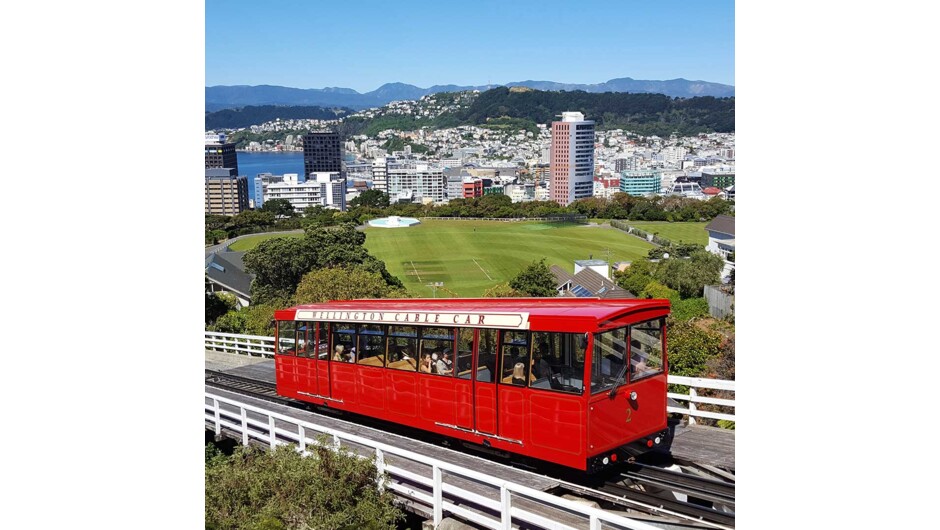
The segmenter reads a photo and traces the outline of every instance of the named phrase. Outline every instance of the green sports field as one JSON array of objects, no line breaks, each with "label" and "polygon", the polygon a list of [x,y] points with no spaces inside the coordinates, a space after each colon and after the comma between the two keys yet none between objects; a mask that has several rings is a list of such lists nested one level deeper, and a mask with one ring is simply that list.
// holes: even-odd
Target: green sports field
[{"label": "green sports field", "polygon": [[655,233],[660,237],[667,239],[675,243],[697,243],[703,245],[708,245],[708,233],[704,227],[709,223],[703,222],[685,222],[645,221],[624,221],[629,225],[649,233]]},{"label": "green sports field", "polygon": [[548,265],[556,264],[573,274],[575,259],[608,259],[612,262],[631,261],[646,256],[652,245],[616,229],[587,225],[530,222],[466,221],[427,220],[413,227],[392,229],[366,227],[367,238],[365,245],[371,254],[384,261],[389,271],[401,279],[408,290],[418,296],[432,297],[434,291],[426,284],[443,281],[444,290],[437,289],[437,297],[457,295],[463,297],[481,296],[485,290],[497,284],[507,282],[532,261],[545,258]]}]

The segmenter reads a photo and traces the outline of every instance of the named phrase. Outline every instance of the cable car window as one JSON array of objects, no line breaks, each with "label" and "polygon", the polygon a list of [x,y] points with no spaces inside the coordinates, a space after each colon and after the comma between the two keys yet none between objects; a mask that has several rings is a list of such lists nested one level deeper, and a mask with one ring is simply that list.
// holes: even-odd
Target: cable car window
[{"label": "cable car window", "polygon": [[611,389],[615,383],[624,373],[626,365],[627,335],[627,326],[600,333],[594,334],[594,346],[591,373],[591,390],[592,394]]},{"label": "cable car window", "polygon": [[308,322],[300,321],[295,322],[296,327],[295,342],[296,347],[295,349],[298,356],[306,358],[309,358],[309,353],[308,349],[310,344],[310,339],[308,339],[308,329],[312,335],[312,328]]},{"label": "cable car window", "polygon": [[385,326],[373,324],[363,324],[359,326],[358,343],[358,364],[362,364],[372,366],[383,367],[385,363]]},{"label": "cable car window", "polygon": [[586,343],[584,334],[576,333],[566,333],[532,332],[532,348],[530,388],[579,394],[583,393],[584,354]]},{"label": "cable car window", "polygon": [[417,328],[412,326],[390,326],[389,330],[387,354],[388,358],[387,367],[394,369],[408,371],[416,371],[418,363],[417,350]]},{"label": "cable car window", "polygon": [[356,363],[356,358],[355,345],[356,339],[355,328],[355,324],[336,323],[332,325],[333,331],[331,338],[331,360],[336,361],[343,362]]},{"label": "cable car window", "polygon": [[422,328],[422,333],[420,343],[422,367],[427,363],[426,356],[430,357],[430,373],[440,375],[449,376],[453,376],[453,354],[455,343],[455,336],[453,328]]},{"label": "cable car window", "polygon": [[529,333],[522,331],[502,331],[502,359],[501,382],[525,387],[530,378]]},{"label": "cable car window", "polygon": [[278,344],[277,353],[281,355],[294,355],[294,336],[296,329],[295,321],[277,321],[277,332]]},{"label": "cable car window", "polygon": [[497,359],[497,331],[493,329],[479,329],[478,362],[476,380],[482,382],[491,383],[495,382]]},{"label": "cable car window", "polygon": [[315,339],[311,336],[310,339],[317,341],[316,352],[316,358],[319,360],[328,360],[330,356],[329,354],[328,333],[328,325],[324,322],[316,322],[315,327],[317,331],[317,334]]},{"label": "cable car window", "polygon": [[634,381],[663,372],[663,330],[666,320],[661,318],[636,324],[630,328],[630,379]]},{"label": "cable car window", "polygon": [[470,379],[472,375],[472,355],[474,335],[474,329],[468,328],[458,328],[458,350],[456,362],[457,366],[456,371],[460,379]]}]

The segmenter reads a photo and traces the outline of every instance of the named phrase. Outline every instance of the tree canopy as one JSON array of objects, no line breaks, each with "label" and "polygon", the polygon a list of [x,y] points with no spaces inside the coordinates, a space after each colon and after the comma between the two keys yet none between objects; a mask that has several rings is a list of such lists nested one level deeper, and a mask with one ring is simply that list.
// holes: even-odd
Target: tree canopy
[{"label": "tree canopy", "polygon": [[556,283],[556,279],[545,263],[545,259],[532,263],[528,266],[509,282],[509,287],[528,296],[539,297],[552,297],[557,296]]},{"label": "tree canopy", "polygon": [[[654,281],[678,293],[682,299],[701,297],[705,286],[719,283],[723,264],[722,258],[702,249],[691,251],[689,258],[673,258],[663,259],[656,262],[647,259],[635,260],[624,273],[615,274],[616,284],[638,295],[642,293],[649,294],[653,291],[663,294],[671,294],[654,285],[651,290],[647,287]],[[661,296],[669,298],[674,296]]]},{"label": "tree canopy", "polygon": [[407,297],[407,292],[402,288],[390,286],[379,273],[370,271],[360,266],[355,267],[338,267],[315,270],[304,275],[297,288],[294,298],[294,304],[306,304],[322,302],[333,300],[345,300],[361,298],[398,298]]},{"label": "tree canopy", "polygon": [[275,310],[288,304],[275,301],[275,303],[265,304],[255,304],[235,310],[231,310],[219,317],[210,328],[215,331],[231,333],[265,336],[273,336],[274,332],[273,322]]},{"label": "tree canopy", "polygon": [[293,207],[287,199],[270,199],[265,201],[264,202],[260,211],[272,213],[275,217],[292,217],[296,215],[296,213]]},{"label": "tree canopy", "polygon": [[348,205],[351,208],[362,206],[367,207],[378,208],[389,207],[389,198],[388,194],[376,189],[368,189],[355,198],[350,201]]},{"label": "tree canopy", "polygon": [[364,245],[366,235],[357,230],[352,223],[327,227],[313,226],[306,228],[304,238],[275,238],[263,242],[257,247],[247,252],[243,259],[246,271],[256,275],[251,286],[252,301],[259,303],[276,299],[283,300],[292,298],[301,280],[305,274],[318,269],[348,266],[358,266],[365,270],[379,274],[389,286],[403,288],[401,281],[388,272],[384,263],[368,253]]},{"label": "tree canopy", "polygon": [[521,293],[510,287],[508,283],[502,283],[504,284],[499,284],[491,288],[484,291],[483,296],[485,298],[489,298],[520,297],[525,295]]}]

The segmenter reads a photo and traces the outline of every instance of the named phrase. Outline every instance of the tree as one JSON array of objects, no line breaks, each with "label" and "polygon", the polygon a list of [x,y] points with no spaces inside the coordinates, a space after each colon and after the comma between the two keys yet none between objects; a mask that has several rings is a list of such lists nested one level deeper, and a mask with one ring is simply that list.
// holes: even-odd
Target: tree
[{"label": "tree", "polygon": [[641,292],[637,293],[639,298],[646,298],[669,299],[672,303],[679,301],[679,293],[654,280],[646,285]]},{"label": "tree", "polygon": [[265,336],[274,336],[273,322],[274,318],[274,311],[287,305],[283,302],[276,305],[260,304],[255,304],[236,310],[232,310],[218,318],[214,325],[210,326],[213,331],[241,334]]},{"label": "tree", "polygon": [[693,322],[673,322],[669,329],[669,370],[671,374],[692,377],[700,377],[705,376],[708,370],[708,361],[717,357],[721,351],[723,338],[720,334],[704,329]]},{"label": "tree", "polygon": [[389,195],[377,189],[370,189],[363,192],[357,197],[351,200],[349,203],[349,208],[361,207],[384,208],[389,206]]},{"label": "tree", "polygon": [[520,297],[525,295],[521,293],[510,287],[508,283],[502,283],[504,284],[499,284],[491,288],[484,291],[483,296],[485,298],[497,298]]},{"label": "tree", "polygon": [[205,294],[205,325],[208,326],[216,321],[220,317],[228,312],[236,309],[236,303],[230,295],[211,293],[207,291]]},{"label": "tree", "polygon": [[647,259],[640,259],[632,262],[628,268],[623,272],[614,272],[615,282],[621,287],[638,296],[645,290],[647,285],[654,281],[653,274],[655,270],[655,264]]},{"label": "tree", "polygon": [[716,284],[720,282],[720,274],[724,265],[723,258],[704,250],[697,250],[687,259],[667,259],[659,263],[653,276],[662,283],[679,292],[682,298],[692,298],[702,296],[705,285]]},{"label": "tree", "polygon": [[509,287],[528,296],[539,297],[552,297],[557,296],[556,283],[556,279],[545,263],[545,258],[536,262],[534,261],[515,277],[509,281]]},{"label": "tree", "polygon": [[268,212],[274,215],[276,217],[292,217],[296,215],[294,208],[287,199],[272,199],[264,201],[261,211]]},{"label": "tree", "polygon": [[251,286],[252,301],[259,303],[290,299],[304,275],[316,269],[354,266],[360,266],[366,270],[380,274],[387,286],[403,288],[401,281],[387,271],[384,263],[368,253],[364,246],[366,236],[350,223],[331,227],[310,226],[306,229],[304,238],[275,238],[263,242],[257,247],[247,252],[243,259],[246,271],[256,275]]},{"label": "tree", "polygon": [[205,468],[205,527],[215,529],[286,529],[331,528],[342,529],[365,528],[375,529],[382,528],[394,529],[404,516],[395,505],[391,490],[378,490],[375,459],[362,459],[344,449],[333,451],[322,437],[319,445],[306,447],[312,451],[306,458],[291,446],[280,446],[272,450],[239,446],[230,457],[207,450]]},{"label": "tree", "polygon": [[388,285],[380,273],[370,271],[359,265],[358,267],[343,267],[320,269],[308,273],[303,277],[298,286],[293,300],[295,304],[305,304],[323,302],[334,300],[345,300],[361,298],[387,298],[392,297],[399,298],[404,297],[408,294],[402,289]]}]

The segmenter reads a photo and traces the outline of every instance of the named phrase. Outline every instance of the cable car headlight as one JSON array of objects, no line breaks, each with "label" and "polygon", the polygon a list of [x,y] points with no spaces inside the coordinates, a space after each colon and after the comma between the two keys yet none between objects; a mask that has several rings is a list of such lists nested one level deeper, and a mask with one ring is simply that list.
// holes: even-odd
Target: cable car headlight
[{"label": "cable car headlight", "polygon": [[637,392],[635,391],[631,391],[629,395],[629,399],[632,401],[636,401],[637,399]]},{"label": "cable car headlight", "polygon": [[657,444],[657,445],[661,443],[661,437],[657,436],[654,440],[655,444]]}]

